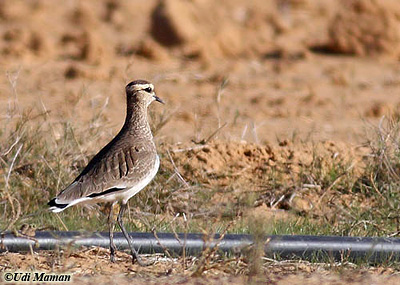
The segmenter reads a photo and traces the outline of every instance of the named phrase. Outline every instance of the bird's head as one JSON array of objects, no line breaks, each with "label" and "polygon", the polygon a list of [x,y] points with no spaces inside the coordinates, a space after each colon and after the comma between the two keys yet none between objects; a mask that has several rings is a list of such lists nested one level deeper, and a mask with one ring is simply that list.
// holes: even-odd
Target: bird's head
[{"label": "bird's head", "polygon": [[154,89],[154,85],[147,81],[143,80],[137,80],[130,82],[126,87],[126,95],[128,99],[138,103],[143,104],[147,107],[148,106],[154,101],[160,102],[160,103],[164,104],[163,100],[162,100],[157,96],[156,95]]}]

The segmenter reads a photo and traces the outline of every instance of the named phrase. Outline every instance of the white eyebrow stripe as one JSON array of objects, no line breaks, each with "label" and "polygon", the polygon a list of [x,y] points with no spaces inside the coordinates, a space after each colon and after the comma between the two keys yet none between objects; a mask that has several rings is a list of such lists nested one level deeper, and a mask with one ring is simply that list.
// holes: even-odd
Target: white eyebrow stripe
[{"label": "white eyebrow stripe", "polygon": [[135,86],[134,84],[134,89],[137,90],[143,90],[150,87],[152,91],[153,89],[154,91],[154,85],[152,84],[136,84]]}]

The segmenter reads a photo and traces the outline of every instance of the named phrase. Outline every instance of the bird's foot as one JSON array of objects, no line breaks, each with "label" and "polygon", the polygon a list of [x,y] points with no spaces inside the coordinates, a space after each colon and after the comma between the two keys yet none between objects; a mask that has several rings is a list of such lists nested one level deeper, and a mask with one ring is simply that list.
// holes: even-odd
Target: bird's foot
[{"label": "bird's foot", "polygon": [[154,261],[144,262],[139,256],[137,253],[132,253],[132,264],[135,264],[136,261],[138,265],[144,267],[150,266],[154,264],[156,262]]}]

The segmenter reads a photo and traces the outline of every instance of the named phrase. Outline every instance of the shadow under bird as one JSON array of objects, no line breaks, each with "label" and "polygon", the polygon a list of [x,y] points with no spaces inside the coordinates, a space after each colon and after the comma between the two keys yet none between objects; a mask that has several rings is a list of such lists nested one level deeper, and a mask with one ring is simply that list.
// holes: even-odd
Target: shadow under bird
[{"label": "shadow under bird", "polygon": [[67,208],[77,204],[107,202],[109,206],[109,215],[108,220],[110,244],[110,260],[115,263],[116,247],[113,240],[113,234],[115,223],[113,216],[113,207],[119,202],[121,207],[116,220],[130,246],[133,262],[137,261],[139,265],[147,265],[140,258],[132,243],[131,239],[123,224],[122,218],[127,207],[128,200],[148,185],[155,176],[159,168],[160,162],[153,139],[147,116],[148,106],[154,101],[164,103],[155,93],[153,84],[144,80],[137,80],[129,83],[126,87],[127,110],[125,123],[120,131],[113,139],[95,155],[75,180],[48,203],[52,212],[61,212]]}]

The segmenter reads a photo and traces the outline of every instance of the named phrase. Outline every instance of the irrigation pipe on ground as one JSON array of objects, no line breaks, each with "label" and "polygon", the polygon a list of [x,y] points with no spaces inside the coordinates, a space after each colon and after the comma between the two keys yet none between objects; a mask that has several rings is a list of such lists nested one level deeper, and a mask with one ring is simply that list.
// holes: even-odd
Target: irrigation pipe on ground
[{"label": "irrigation pipe on ground", "polygon": [[[310,260],[317,260],[323,258],[331,258],[335,260],[364,260],[375,263],[390,260],[400,260],[400,239],[396,238],[346,237],[330,236],[294,236],[282,235],[280,236],[267,236],[264,240],[264,249],[266,256],[287,259],[299,258]],[[227,234],[219,241],[220,236],[216,234],[211,241],[207,242],[202,234],[187,234],[185,239],[185,234],[158,233],[157,238],[151,233],[130,233],[135,247],[143,254],[162,253],[167,249],[172,254],[181,255],[185,245],[186,255],[197,255],[206,247],[213,247],[218,244],[218,251],[229,253],[239,253],[253,244],[252,235]],[[108,248],[109,244],[108,233],[98,233],[56,232],[36,232],[36,236],[29,238],[8,233],[0,237],[0,251],[21,252],[33,250],[55,250],[67,247],[85,247],[96,246]],[[121,233],[114,233],[114,242],[119,250],[129,249],[127,242]]]}]

